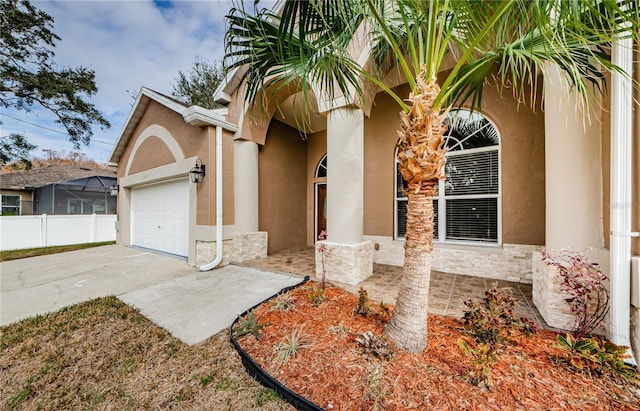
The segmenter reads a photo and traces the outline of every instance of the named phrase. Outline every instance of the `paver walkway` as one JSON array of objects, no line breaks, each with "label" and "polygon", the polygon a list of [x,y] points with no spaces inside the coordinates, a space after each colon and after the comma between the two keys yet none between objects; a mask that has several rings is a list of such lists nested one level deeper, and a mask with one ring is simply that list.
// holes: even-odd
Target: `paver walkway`
[{"label": "paver walkway", "polygon": [[[532,302],[532,285],[520,283],[496,280],[459,274],[452,274],[432,271],[430,284],[429,305],[429,313],[461,318],[465,309],[464,301],[474,298],[483,298],[485,292],[493,282],[498,282],[498,287],[511,287],[514,297],[519,301],[520,306],[516,311],[517,316],[523,315],[535,322],[540,327],[549,328]],[[301,276],[308,276],[315,280],[315,263],[313,246],[304,248],[287,250],[279,252],[265,258],[242,263],[247,266]],[[394,303],[397,297],[402,271],[402,267],[379,264],[373,264],[373,275],[363,282],[356,285],[351,285],[339,283],[333,283],[355,294],[362,286],[372,300]]]}]

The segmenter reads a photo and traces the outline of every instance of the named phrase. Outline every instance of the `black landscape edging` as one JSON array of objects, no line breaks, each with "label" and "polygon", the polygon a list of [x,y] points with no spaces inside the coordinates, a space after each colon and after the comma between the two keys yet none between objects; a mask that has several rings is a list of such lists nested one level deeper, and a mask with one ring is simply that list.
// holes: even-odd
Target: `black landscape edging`
[{"label": "black landscape edging", "polygon": [[248,374],[264,386],[274,390],[286,401],[292,405],[298,410],[303,411],[324,411],[324,409],[296,393],[292,391],[284,385],[279,382],[259,366],[240,346],[233,336],[233,329],[240,317],[243,317],[260,305],[286,292],[296,288],[304,284],[309,281],[309,276],[306,276],[301,282],[292,286],[284,288],[274,295],[255,305],[241,314],[232,324],[229,331],[230,341],[240,356],[243,364]]}]

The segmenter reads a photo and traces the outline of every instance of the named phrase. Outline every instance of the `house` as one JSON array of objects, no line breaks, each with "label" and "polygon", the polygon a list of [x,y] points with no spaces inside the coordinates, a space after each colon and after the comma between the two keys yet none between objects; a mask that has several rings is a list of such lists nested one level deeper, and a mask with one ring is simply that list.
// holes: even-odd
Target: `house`
[{"label": "house", "polygon": [[[328,279],[355,284],[372,274],[372,263],[402,265],[406,200],[394,158],[399,119],[397,106],[382,92],[362,106],[347,106],[317,99],[310,107],[300,104],[300,89],[279,88],[264,116],[256,106],[245,109],[238,70],[217,91],[218,99],[227,109],[209,110],[195,106],[189,107],[152,90],[142,87],[109,161],[118,165],[119,200],[118,240],[121,244],[141,246],[186,257],[189,264],[210,268],[215,264],[252,259],[283,249],[317,245],[320,232],[327,231],[328,238],[316,252],[317,273],[324,257]],[[571,328],[573,319],[559,290],[559,275],[541,262],[541,249],[591,249],[589,254],[621,287],[612,287],[612,311],[608,325],[609,333],[627,332],[631,321],[633,346],[640,349],[640,287],[639,283],[640,239],[632,237],[640,230],[640,109],[623,119],[610,115],[632,105],[606,95],[595,112],[583,113],[571,94],[559,86],[558,77],[545,79],[545,109],[521,104],[506,92],[488,86],[483,95],[482,115],[460,109],[449,118],[447,179],[441,182],[434,204],[437,213],[432,269],[497,279],[533,283],[534,301],[547,323],[558,328]],[[631,147],[632,163],[620,161],[620,134],[610,132],[620,126],[633,127]],[[631,230],[619,231],[610,219],[618,219],[623,209]],[[406,89],[406,81],[390,72],[386,86]],[[617,189],[620,177],[628,181]],[[637,64],[633,76],[640,79]],[[614,261],[622,261],[620,272]]]},{"label": "house", "polygon": [[116,214],[116,198],[110,194],[110,188],[116,185],[116,172],[112,169],[98,168],[81,165],[62,164],[36,169],[0,174],[0,187],[2,215],[63,214]]}]

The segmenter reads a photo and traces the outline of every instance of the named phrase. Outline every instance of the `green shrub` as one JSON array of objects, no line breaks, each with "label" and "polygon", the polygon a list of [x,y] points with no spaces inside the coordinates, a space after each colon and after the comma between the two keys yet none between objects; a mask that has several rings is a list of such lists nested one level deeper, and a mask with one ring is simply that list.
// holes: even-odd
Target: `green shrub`
[{"label": "green shrub", "polygon": [[517,301],[512,295],[510,287],[497,288],[497,283],[494,282],[489,290],[485,291],[485,297],[482,299],[465,301],[465,305],[469,308],[464,314],[462,319],[465,327],[478,343],[484,343],[494,346],[499,343],[515,329],[528,334],[533,334],[538,330],[535,324],[524,316],[518,319],[514,317],[514,310],[518,305]]},{"label": "green shrub", "polygon": [[572,367],[580,372],[584,372],[590,375],[602,375],[607,374],[622,377],[629,381],[636,383],[640,383],[640,378],[635,368],[624,361],[624,360],[632,357],[628,354],[629,347],[617,345],[604,339],[597,337],[586,337],[578,339],[569,333],[564,336],[558,335],[559,347],[567,353],[567,360]]}]

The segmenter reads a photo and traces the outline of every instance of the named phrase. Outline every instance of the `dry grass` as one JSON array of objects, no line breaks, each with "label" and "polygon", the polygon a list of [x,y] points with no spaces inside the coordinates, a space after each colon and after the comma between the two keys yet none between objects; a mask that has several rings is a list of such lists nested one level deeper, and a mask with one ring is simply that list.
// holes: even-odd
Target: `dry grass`
[{"label": "dry grass", "polygon": [[32,318],[0,328],[0,409],[16,409],[20,410],[51,409],[94,410],[103,409],[134,410],[150,409],[259,410],[291,410],[290,406],[247,375],[236,352],[229,343],[226,330],[193,347],[184,344],[114,297],[106,297],[69,307],[52,314]]}]

